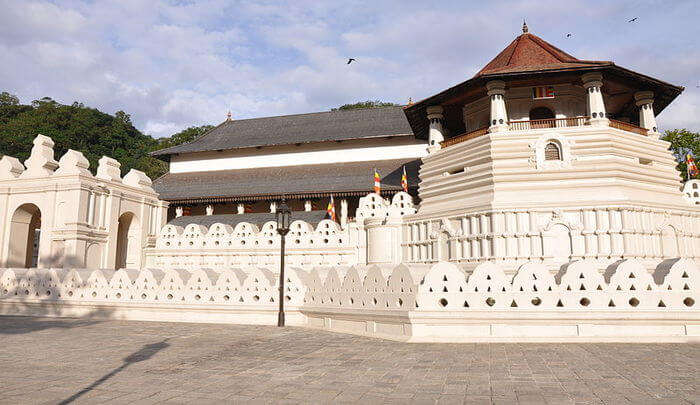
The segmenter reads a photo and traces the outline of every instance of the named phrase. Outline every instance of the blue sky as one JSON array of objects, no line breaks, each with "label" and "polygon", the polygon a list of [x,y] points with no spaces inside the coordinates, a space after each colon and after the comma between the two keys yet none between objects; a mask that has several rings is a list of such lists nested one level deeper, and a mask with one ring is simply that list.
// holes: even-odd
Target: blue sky
[{"label": "blue sky", "polygon": [[[700,132],[700,8],[695,1],[380,1],[277,1],[243,2],[218,0],[196,1],[162,1],[156,0],[82,1],[0,0],[0,89],[16,94],[24,103],[47,95],[63,103],[78,101],[110,113],[121,109],[130,114],[136,127],[154,136],[166,136],[192,125],[218,124],[231,109],[234,119],[326,110],[339,105],[373,98],[405,104],[409,97],[419,100],[469,78],[519,34],[524,17],[532,32],[581,59],[607,60],[686,88],[685,92],[658,117],[662,129],[683,127]],[[346,66],[347,56],[356,57],[359,62]],[[631,17],[639,17],[635,23],[626,23]]]}]

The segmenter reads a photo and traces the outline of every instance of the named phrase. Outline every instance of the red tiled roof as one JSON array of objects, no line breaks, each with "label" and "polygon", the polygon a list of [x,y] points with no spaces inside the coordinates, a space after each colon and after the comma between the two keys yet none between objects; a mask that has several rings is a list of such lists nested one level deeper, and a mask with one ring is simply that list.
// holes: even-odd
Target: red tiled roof
[{"label": "red tiled roof", "polygon": [[607,65],[612,62],[580,60],[545,41],[537,36],[526,32],[519,36],[483,68],[477,73],[475,77],[492,74],[536,71],[584,67],[595,65]]}]

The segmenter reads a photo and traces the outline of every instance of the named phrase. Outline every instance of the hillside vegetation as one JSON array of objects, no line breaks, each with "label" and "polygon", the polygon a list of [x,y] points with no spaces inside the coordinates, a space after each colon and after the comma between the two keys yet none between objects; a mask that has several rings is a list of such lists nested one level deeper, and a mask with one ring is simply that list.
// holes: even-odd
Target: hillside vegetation
[{"label": "hillside vegetation", "polygon": [[38,133],[52,138],[55,143],[55,158],[59,159],[68,149],[80,150],[90,162],[91,170],[95,172],[98,160],[103,156],[113,157],[121,162],[122,176],[133,168],[144,172],[154,180],[167,171],[167,163],[149,156],[149,152],[166,147],[191,141],[212,126],[192,127],[166,138],[155,139],[141,132],[133,126],[129,114],[119,111],[111,115],[76,102],[71,105],[63,105],[47,97],[34,101],[28,105],[20,104],[18,98],[4,91],[0,96],[0,156],[7,155],[13,156],[23,161],[29,156],[33,140]]}]

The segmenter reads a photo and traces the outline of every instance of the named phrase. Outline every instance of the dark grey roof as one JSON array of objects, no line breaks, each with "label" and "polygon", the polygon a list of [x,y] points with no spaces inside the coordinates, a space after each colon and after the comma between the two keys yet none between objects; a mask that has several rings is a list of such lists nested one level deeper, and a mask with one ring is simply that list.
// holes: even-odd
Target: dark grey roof
[{"label": "dark grey roof", "polygon": [[154,187],[162,199],[173,202],[210,202],[239,201],[280,198],[284,195],[299,198],[309,198],[325,196],[332,194],[336,196],[363,195],[373,190],[373,168],[377,168],[381,177],[382,191],[392,194],[401,189],[402,168],[405,164],[410,189],[417,187],[420,159],[389,160],[263,168],[183,173],[168,173],[154,181]]},{"label": "dark grey roof", "polygon": [[345,110],[238,120],[227,120],[204,134],[192,142],[152,152],[154,156],[207,151],[225,150],[251,147],[359,139],[393,136],[409,136],[413,133],[401,106],[391,107]]},{"label": "dark grey roof", "polygon": [[[234,227],[241,222],[246,222],[260,226],[269,221],[276,221],[275,214],[271,213],[246,213],[244,214],[220,214],[208,216],[204,215],[188,216],[183,216],[175,218],[168,222],[170,224],[183,227],[191,223],[202,225],[208,227],[216,223],[223,223]],[[293,211],[291,217],[292,221],[297,220],[302,220],[315,226],[322,220],[326,218],[327,213],[323,210],[316,210],[314,211]]]}]

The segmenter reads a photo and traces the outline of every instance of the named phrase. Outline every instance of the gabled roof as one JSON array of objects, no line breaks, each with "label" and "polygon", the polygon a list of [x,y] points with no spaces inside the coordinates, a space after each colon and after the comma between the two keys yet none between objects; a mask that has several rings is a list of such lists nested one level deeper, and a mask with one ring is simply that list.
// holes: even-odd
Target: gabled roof
[{"label": "gabled roof", "polygon": [[381,177],[382,193],[393,194],[401,189],[401,177],[405,166],[409,188],[415,189],[419,183],[418,173],[420,159],[403,159],[306,165],[213,171],[177,173],[167,173],[154,181],[153,186],[161,199],[174,203],[254,201],[252,200],[279,199],[284,196],[298,198],[312,198],[330,196],[363,196],[372,191],[374,186],[373,168],[377,169]]},{"label": "gabled roof", "polygon": [[605,61],[594,61],[580,60],[558,48],[537,36],[528,32],[524,25],[524,32],[519,36],[477,73],[476,77],[490,74],[523,72],[564,69],[569,68],[609,65],[613,62]]},{"label": "gabled roof", "polygon": [[412,136],[413,133],[400,106],[390,107],[344,110],[238,120],[227,120],[207,132],[192,142],[156,151],[151,154],[157,156],[196,152],[226,150],[266,146],[363,139],[396,136]]}]

